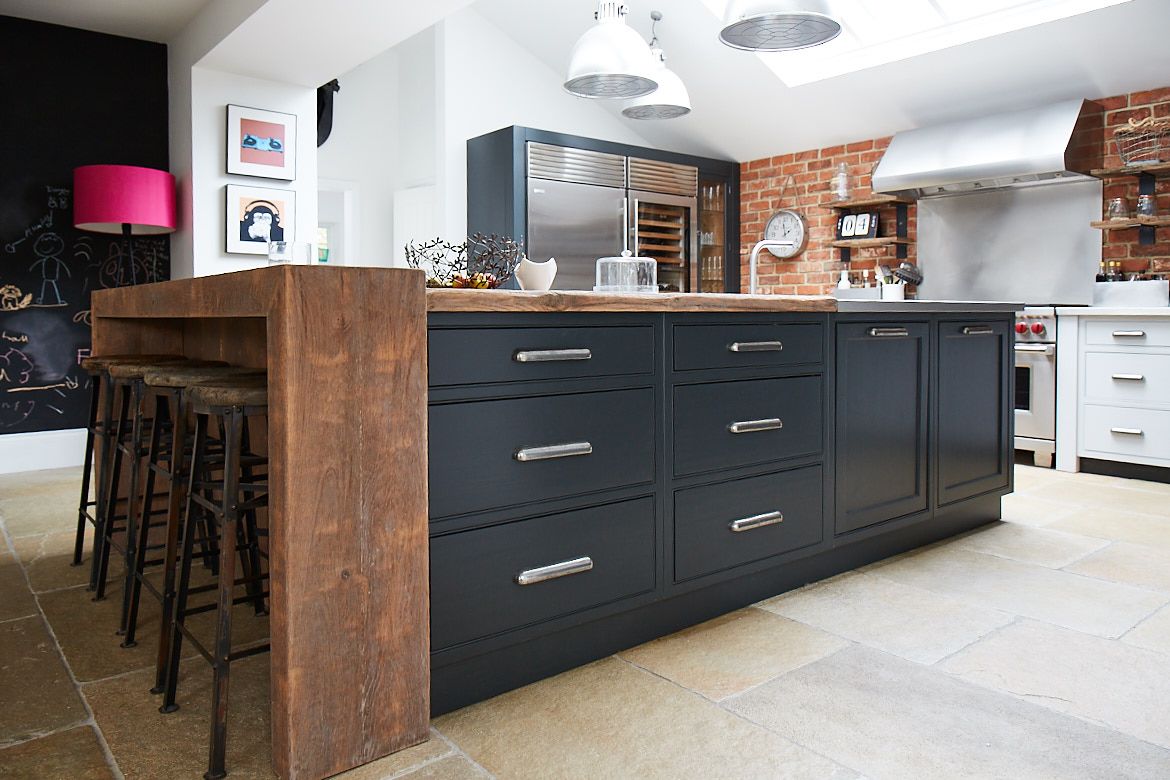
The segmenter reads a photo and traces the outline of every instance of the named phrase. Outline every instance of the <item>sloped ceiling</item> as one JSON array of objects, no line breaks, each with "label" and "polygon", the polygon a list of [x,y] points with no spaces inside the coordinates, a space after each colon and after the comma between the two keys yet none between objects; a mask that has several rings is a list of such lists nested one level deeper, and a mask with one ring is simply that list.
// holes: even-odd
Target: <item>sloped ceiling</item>
[{"label": "sloped ceiling", "polygon": [[[687,84],[694,108],[691,114],[676,120],[638,122],[638,132],[660,147],[742,161],[887,135],[914,127],[1079,97],[1095,98],[1170,85],[1170,47],[1165,43],[1170,24],[1170,1],[1140,0],[949,49],[794,88],[786,87],[756,55],[731,49],[717,42],[719,21],[701,0],[629,0],[631,25],[648,39],[651,9],[666,14],[657,31],[671,67]],[[596,0],[479,0],[473,7],[556,71],[564,73],[573,42],[591,23]],[[620,104],[605,101],[606,109],[620,117]]]},{"label": "sloped ceiling", "polygon": [[209,0],[149,0],[148,4],[140,0],[4,0],[0,5],[0,13],[7,15],[94,31],[158,42],[165,42],[178,33]]}]

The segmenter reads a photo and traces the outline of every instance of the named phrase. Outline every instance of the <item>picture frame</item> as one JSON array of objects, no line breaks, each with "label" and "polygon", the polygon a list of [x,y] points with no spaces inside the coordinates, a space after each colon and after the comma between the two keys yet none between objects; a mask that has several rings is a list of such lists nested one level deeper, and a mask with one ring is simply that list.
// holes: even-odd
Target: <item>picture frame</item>
[{"label": "picture frame", "polygon": [[296,179],[297,115],[229,104],[226,108],[227,121],[226,144],[227,152],[226,173],[289,181]]},{"label": "picture frame", "polygon": [[236,254],[267,255],[269,241],[293,241],[295,220],[295,191],[288,189],[249,186],[245,185],[226,185],[225,190],[225,245],[227,253]]}]

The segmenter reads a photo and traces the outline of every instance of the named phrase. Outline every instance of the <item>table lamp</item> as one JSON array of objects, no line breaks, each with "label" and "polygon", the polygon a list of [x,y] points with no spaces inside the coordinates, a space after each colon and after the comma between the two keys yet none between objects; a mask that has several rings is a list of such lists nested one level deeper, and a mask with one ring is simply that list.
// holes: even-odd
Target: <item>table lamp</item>
[{"label": "table lamp", "polygon": [[[158,235],[173,232],[176,228],[175,199],[175,179],[169,172],[144,167],[121,165],[87,165],[74,169],[74,226],[80,230],[108,234],[121,234],[125,242],[124,257],[129,259],[131,284],[137,284],[137,273],[132,254],[132,236],[137,235]],[[125,276],[119,272],[119,281]]]}]

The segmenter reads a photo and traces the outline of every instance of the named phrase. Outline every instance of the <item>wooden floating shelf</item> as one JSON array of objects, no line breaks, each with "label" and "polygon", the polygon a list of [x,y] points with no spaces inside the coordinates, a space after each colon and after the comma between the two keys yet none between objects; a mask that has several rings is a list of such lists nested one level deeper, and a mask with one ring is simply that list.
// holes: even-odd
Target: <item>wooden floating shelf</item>
[{"label": "wooden floating shelf", "polygon": [[1170,217],[1137,217],[1129,219],[1103,220],[1090,222],[1091,227],[1103,230],[1119,230],[1143,227],[1170,227]]},{"label": "wooden floating shelf", "polygon": [[1135,176],[1143,174],[1148,174],[1158,176],[1170,176],[1170,162],[1131,166],[1125,166],[1117,168],[1097,169],[1090,171],[1091,175],[1098,178],[1105,178],[1125,176]]},{"label": "wooden floating shelf", "polygon": [[896,204],[912,204],[914,201],[908,198],[890,195],[873,195],[872,197],[837,201],[833,201],[827,204],[830,208],[842,210],[875,206],[891,205]]},{"label": "wooden floating shelf", "polygon": [[847,239],[830,242],[831,247],[844,249],[859,249],[870,248],[893,245],[908,245],[912,243],[909,239],[890,237],[882,237],[859,239]]}]

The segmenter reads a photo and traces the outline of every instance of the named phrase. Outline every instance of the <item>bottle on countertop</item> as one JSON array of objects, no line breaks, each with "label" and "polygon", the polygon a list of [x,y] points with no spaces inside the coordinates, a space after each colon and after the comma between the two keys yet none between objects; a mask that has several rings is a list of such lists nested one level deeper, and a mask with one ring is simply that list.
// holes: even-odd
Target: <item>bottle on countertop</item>
[{"label": "bottle on countertop", "polygon": [[843,269],[840,273],[840,278],[836,288],[840,289],[851,289],[852,285],[849,276],[848,270]]},{"label": "bottle on countertop", "polygon": [[1106,261],[1102,259],[1099,264],[1099,269],[1094,281],[1098,282],[1103,282],[1107,281],[1106,265]]}]

